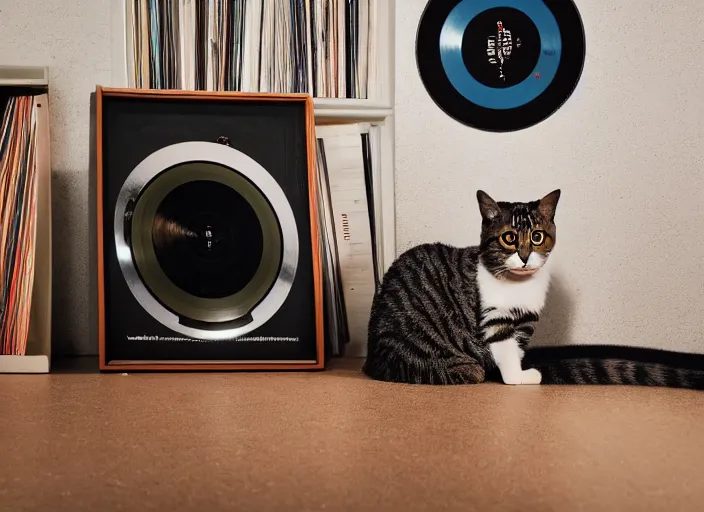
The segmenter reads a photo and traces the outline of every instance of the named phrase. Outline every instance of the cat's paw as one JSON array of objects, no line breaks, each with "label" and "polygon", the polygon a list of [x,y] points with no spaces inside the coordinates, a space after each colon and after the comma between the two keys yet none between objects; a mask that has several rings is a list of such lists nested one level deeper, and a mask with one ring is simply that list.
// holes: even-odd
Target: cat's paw
[{"label": "cat's paw", "polygon": [[528,369],[515,374],[505,375],[502,376],[504,384],[511,385],[536,385],[541,383],[542,376],[539,370],[535,369]]},{"label": "cat's paw", "polygon": [[525,370],[521,373],[521,384],[528,385],[536,385],[541,383],[542,379],[542,375],[540,371],[534,368]]}]

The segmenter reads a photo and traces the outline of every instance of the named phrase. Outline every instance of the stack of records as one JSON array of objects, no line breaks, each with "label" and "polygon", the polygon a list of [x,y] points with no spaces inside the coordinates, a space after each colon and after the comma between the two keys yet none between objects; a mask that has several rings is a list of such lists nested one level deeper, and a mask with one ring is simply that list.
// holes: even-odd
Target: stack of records
[{"label": "stack of records", "polygon": [[[376,24],[377,0],[125,0],[128,86],[134,88],[283,93],[306,93],[316,98],[367,99],[374,73],[371,64],[376,62]],[[366,350],[367,327],[373,298],[383,272],[380,225],[380,126],[364,124],[316,126],[320,247],[323,262],[326,335],[331,355],[362,356]]]},{"label": "stack of records", "polygon": [[0,355],[25,355],[28,336],[34,274],[36,233],[36,199],[37,187],[35,151],[36,143],[36,108],[35,97],[21,96],[0,100],[0,108],[3,112],[0,128],[0,213],[1,217],[0,248]]},{"label": "stack of records", "polygon": [[380,232],[380,199],[378,194],[380,173],[380,127],[358,124],[321,126],[317,127],[317,165],[318,173],[320,240],[322,252],[327,337],[332,355],[344,355],[354,357],[364,355],[366,349],[367,327],[373,298],[382,276],[383,269]]},{"label": "stack of records", "polygon": [[129,86],[135,88],[290,93],[307,93],[314,97],[349,98],[367,98],[371,62],[375,61],[375,0],[126,0],[127,73]]}]

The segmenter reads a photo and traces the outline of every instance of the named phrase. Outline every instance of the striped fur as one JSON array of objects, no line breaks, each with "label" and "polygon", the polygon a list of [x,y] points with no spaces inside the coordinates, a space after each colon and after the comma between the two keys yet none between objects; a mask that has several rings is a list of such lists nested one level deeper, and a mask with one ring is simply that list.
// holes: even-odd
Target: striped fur
[{"label": "striped fur", "polygon": [[368,352],[363,371],[372,378],[379,380],[420,384],[468,384],[484,382],[487,372],[497,369],[489,348],[491,344],[515,337],[521,347],[526,347],[534,331],[533,324],[539,320],[538,312],[514,308],[504,311],[493,307],[482,308],[477,281],[480,251],[478,247],[460,248],[438,243],[420,245],[402,254],[388,270],[373,303],[369,325]]},{"label": "striped fur", "polygon": [[369,322],[368,352],[363,371],[370,377],[380,380],[421,384],[470,384],[485,381],[485,369],[491,366],[491,358],[488,348],[479,335],[481,318],[480,304],[476,280],[479,252],[477,248],[459,248],[437,243],[420,245],[402,254],[389,268],[373,303]]},{"label": "striped fur", "polygon": [[527,350],[523,362],[526,366],[537,368],[542,374],[542,384],[630,385],[698,389],[704,389],[704,355],[679,353],[670,351],[623,346],[589,345],[591,346],[545,347],[535,348]]},{"label": "striped fur", "polygon": [[[529,344],[544,303],[549,281],[548,260],[556,239],[554,213],[559,195],[557,190],[541,200],[528,203],[497,203],[482,192],[477,193],[483,222],[480,246],[462,248],[440,243],[421,244],[401,254],[386,273],[373,302],[368,329],[367,356],[362,371],[375,380],[414,384],[474,384],[494,379],[509,384],[623,384],[704,389],[704,356],[622,347],[572,347],[529,349]],[[508,228],[514,231],[516,239],[499,240]],[[544,232],[546,243],[535,244],[543,239],[532,234],[537,230]],[[520,272],[527,268],[534,271],[525,276]],[[514,268],[520,277],[510,277]]]}]

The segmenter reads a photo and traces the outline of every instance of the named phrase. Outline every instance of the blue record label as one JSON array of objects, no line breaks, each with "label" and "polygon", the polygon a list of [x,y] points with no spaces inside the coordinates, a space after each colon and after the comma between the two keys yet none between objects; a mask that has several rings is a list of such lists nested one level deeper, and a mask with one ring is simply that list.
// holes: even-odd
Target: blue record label
[{"label": "blue record label", "polygon": [[585,58],[585,46],[583,26],[578,12],[571,0],[430,0],[420,21],[416,45],[417,64],[421,78],[429,94],[442,110],[464,124],[488,131],[508,131],[521,129],[537,123],[548,117],[568,99],[580,78]]}]

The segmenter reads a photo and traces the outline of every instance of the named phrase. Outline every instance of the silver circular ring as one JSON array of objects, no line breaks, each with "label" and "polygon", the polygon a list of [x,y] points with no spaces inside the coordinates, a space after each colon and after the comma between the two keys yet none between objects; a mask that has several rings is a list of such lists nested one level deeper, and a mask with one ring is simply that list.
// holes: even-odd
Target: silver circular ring
[{"label": "silver circular ring", "polygon": [[[292,209],[282,189],[266,169],[249,156],[231,147],[217,143],[193,141],[167,146],[149,155],[135,167],[124,182],[117,199],[114,220],[114,230],[117,259],[127,284],[134,297],[149,314],[163,325],[174,331],[193,338],[209,340],[223,340],[239,337],[263,325],[280,309],[290,292],[297,269],[299,254],[298,230]],[[164,307],[149,291],[140,277],[135,266],[130,245],[125,236],[125,215],[130,204],[137,201],[141,193],[156,176],[177,165],[198,161],[219,164],[243,175],[259,189],[269,202],[279,222],[282,238],[282,258],[278,275],[271,289],[250,313],[253,320],[244,325],[227,329],[200,329],[184,325],[179,321],[179,317]]]}]

